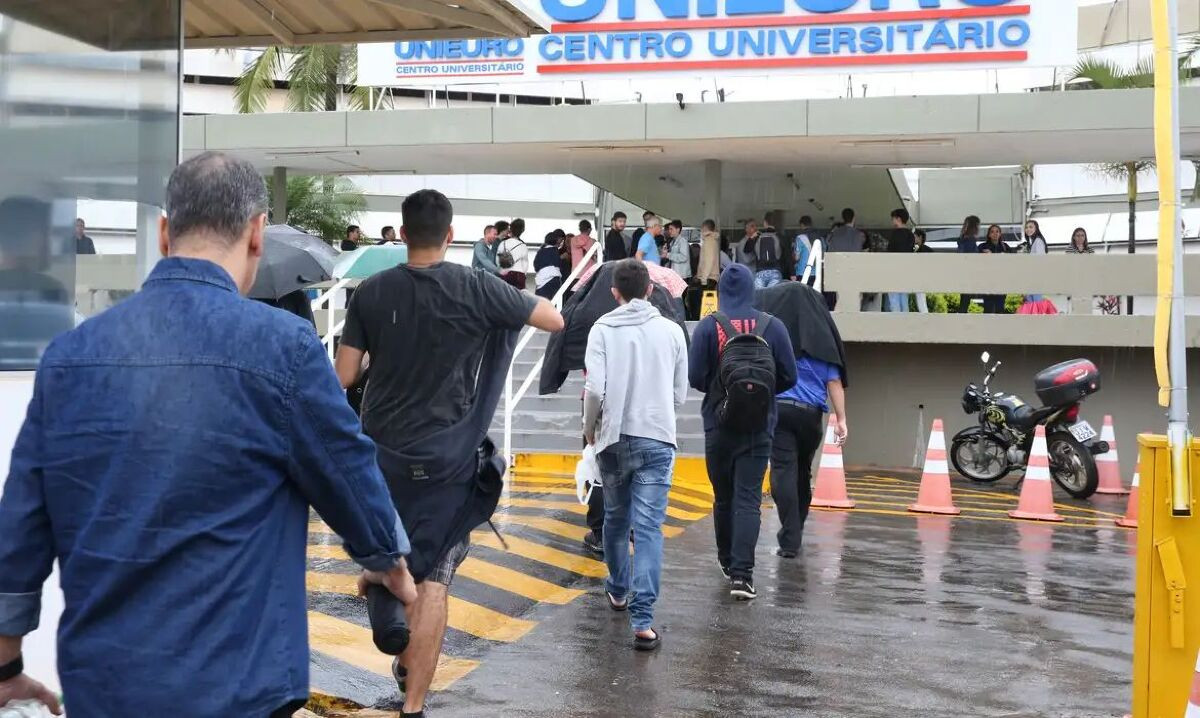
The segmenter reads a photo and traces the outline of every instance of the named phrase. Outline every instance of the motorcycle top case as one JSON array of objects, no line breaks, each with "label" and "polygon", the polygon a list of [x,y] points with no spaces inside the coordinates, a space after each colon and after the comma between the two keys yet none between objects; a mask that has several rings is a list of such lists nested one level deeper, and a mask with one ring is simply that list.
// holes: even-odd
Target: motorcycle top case
[{"label": "motorcycle top case", "polygon": [[1085,397],[1100,390],[1101,382],[1099,371],[1092,361],[1085,359],[1076,359],[1054,365],[1038,373],[1035,378],[1035,392],[1044,406],[1059,406],[1079,402]]}]

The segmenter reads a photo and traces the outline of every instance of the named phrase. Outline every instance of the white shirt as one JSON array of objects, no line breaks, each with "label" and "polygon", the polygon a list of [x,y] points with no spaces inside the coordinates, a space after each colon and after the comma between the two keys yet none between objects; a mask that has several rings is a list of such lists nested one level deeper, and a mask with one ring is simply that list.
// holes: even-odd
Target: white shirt
[{"label": "white shirt", "polygon": [[530,270],[528,257],[529,251],[528,245],[522,240],[515,237],[511,237],[502,241],[499,248],[498,253],[508,252],[512,257],[514,261],[512,271],[517,271],[527,275]]}]

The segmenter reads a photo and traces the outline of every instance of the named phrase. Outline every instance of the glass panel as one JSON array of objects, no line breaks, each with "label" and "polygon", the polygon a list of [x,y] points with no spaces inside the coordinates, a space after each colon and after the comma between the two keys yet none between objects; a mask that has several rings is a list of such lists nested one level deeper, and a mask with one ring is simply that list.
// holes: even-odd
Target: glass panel
[{"label": "glass panel", "polygon": [[[109,255],[91,233],[104,231],[103,215],[88,226],[87,206],[117,207],[138,214],[140,239],[154,237],[155,207],[161,206],[166,179],[175,164],[178,150],[180,33],[179,0],[63,0],[55,3],[32,0],[0,0],[0,371],[33,369],[49,339],[135,289],[140,276],[134,256]],[[141,251],[143,269],[149,264],[150,252]]]}]

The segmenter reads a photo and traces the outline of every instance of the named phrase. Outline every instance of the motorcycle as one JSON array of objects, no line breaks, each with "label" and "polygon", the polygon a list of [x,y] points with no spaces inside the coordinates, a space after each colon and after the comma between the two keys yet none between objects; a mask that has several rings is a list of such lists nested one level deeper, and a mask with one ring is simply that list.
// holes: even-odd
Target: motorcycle
[{"label": "motorcycle", "polygon": [[1099,479],[1095,456],[1109,451],[1109,443],[1097,440],[1098,434],[1087,421],[1080,419],[1080,404],[1086,397],[1100,390],[1100,375],[1094,363],[1085,359],[1074,360],[1053,365],[1035,376],[1035,390],[1043,407],[1035,409],[1017,395],[991,391],[989,385],[1002,363],[998,361],[988,369],[990,355],[985,351],[980,358],[987,369],[982,385],[968,384],[961,399],[965,413],[978,415],[979,424],[959,432],[952,440],[950,458],[955,469],[970,480],[982,483],[995,483],[1015,470],[1023,470],[1027,465],[1037,425],[1045,425],[1051,475],[1057,484],[1074,498],[1087,498],[1096,492]]}]

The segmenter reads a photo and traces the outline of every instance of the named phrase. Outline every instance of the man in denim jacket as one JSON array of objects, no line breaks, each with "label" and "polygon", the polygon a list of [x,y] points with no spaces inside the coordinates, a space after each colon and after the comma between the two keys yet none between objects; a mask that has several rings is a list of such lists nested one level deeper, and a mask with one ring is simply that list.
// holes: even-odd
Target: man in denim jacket
[{"label": "man in denim jacket", "polygon": [[299,318],[241,296],[252,286],[263,247],[266,195],[261,176],[246,162],[210,153],[183,162],[170,177],[160,235],[163,258],[135,296],[55,339],[43,355],[24,426],[19,433],[0,505],[0,675],[18,674],[0,682],[0,703],[32,697],[58,705],[40,684],[19,672],[20,639],[38,626],[42,585],[58,560],[66,606],[59,629],[58,670],[72,717],[169,716],[181,718],[290,716],[308,697],[309,646],[307,641],[305,575],[310,505],[343,538],[348,555],[367,570],[361,581],[381,582],[405,602],[416,596],[404,559],[410,547],[375,461],[374,444],[363,436],[313,328]]}]

